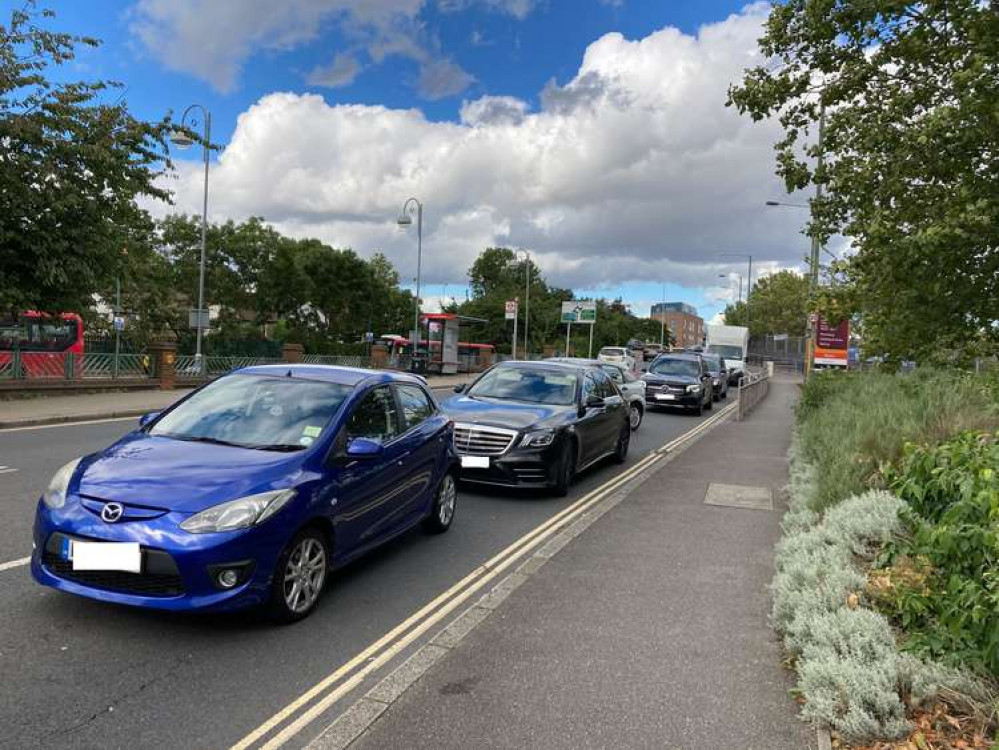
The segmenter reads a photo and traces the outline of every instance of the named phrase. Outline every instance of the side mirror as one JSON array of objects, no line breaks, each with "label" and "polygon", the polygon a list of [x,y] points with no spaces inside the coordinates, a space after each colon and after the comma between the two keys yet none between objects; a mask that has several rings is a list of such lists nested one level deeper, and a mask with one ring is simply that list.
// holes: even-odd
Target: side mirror
[{"label": "side mirror", "polygon": [[371,459],[376,458],[381,455],[384,449],[383,445],[379,442],[371,439],[358,437],[351,440],[347,447],[346,452],[347,457],[354,459]]},{"label": "side mirror", "polygon": [[162,413],[159,411],[154,411],[142,415],[139,419],[139,426],[143,427],[153,420],[158,417]]},{"label": "side mirror", "polygon": [[598,396],[594,395],[590,395],[586,400],[585,405],[586,408],[603,408],[606,404],[605,398]]},{"label": "side mirror", "polygon": [[465,391],[466,385],[464,384],[456,384],[453,389],[455,393],[461,393]]}]

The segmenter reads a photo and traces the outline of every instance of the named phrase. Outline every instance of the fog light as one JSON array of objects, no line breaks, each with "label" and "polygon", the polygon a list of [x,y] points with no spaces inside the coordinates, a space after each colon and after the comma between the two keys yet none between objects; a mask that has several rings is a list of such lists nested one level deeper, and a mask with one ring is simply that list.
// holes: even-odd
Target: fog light
[{"label": "fog light", "polygon": [[239,580],[239,571],[232,569],[225,569],[219,573],[217,579],[220,586],[227,589],[235,586]]}]

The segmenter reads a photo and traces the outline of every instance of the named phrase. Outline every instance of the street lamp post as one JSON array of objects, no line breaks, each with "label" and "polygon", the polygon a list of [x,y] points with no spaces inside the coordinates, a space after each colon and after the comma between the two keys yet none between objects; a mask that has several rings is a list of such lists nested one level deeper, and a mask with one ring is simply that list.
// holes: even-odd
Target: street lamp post
[{"label": "street lamp post", "polygon": [[[746,324],[747,330],[750,326],[751,319],[750,312],[750,301],[752,288],[753,268],[753,256],[749,254],[725,253],[718,254],[723,257],[736,257],[748,259],[748,269],[746,281]],[[741,277],[740,275],[740,301],[741,299]]]},{"label": "street lamp post", "polygon": [[523,253],[525,266],[525,311],[524,334],[524,359],[530,359],[529,352],[529,325],[530,303],[530,279],[531,259],[529,251],[522,249],[518,249],[515,253],[515,257],[519,258]]},{"label": "street lamp post", "polygon": [[730,281],[733,275],[738,279],[738,295],[737,299],[741,304],[742,300],[742,295],[743,275],[736,273],[732,274],[719,274],[719,278],[724,278]]},{"label": "street lamp post", "polygon": [[[186,131],[189,114],[196,109],[202,113],[203,129],[202,141],[203,147],[204,173],[203,205],[201,229],[201,238],[197,322],[196,355],[196,368],[199,373],[203,373],[202,348],[203,331],[206,315],[204,315],[204,297],[206,254],[207,211],[208,206],[210,137],[211,129],[211,113],[201,104],[192,104],[186,108],[181,118],[181,128],[172,132],[170,137],[172,142],[180,148],[187,148],[195,142]],[[196,127],[198,123],[192,117],[190,124]]]},{"label": "street lamp post", "polygon": [[666,288],[663,284],[662,291],[662,307],[660,313],[661,328],[660,345],[660,350],[665,349],[665,324],[666,310],[665,306],[666,302]]},{"label": "street lamp post", "polygon": [[406,200],[397,221],[398,226],[405,228],[412,224],[411,214],[415,211],[417,219],[418,259],[416,283],[416,294],[414,314],[414,325],[412,333],[412,339],[413,355],[417,353],[419,341],[420,292],[422,264],[422,240],[423,204],[413,196]]}]

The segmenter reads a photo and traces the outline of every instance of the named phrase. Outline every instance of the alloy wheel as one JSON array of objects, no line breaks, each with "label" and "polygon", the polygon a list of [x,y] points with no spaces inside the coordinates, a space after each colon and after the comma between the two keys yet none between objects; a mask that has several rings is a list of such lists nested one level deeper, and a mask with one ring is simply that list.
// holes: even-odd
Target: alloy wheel
[{"label": "alloy wheel", "polygon": [[440,524],[445,527],[449,525],[453,517],[455,509],[457,494],[454,478],[451,474],[447,474],[442,481],[439,491],[437,513]]},{"label": "alloy wheel", "polygon": [[642,420],[642,413],[640,408],[636,405],[632,405],[630,411],[630,426],[632,430],[637,429]]},{"label": "alloy wheel", "polygon": [[283,589],[285,601],[289,610],[298,614],[305,612],[313,606],[319,596],[325,581],[327,566],[326,552],[320,541],[310,535],[300,541],[289,556],[285,568]]}]

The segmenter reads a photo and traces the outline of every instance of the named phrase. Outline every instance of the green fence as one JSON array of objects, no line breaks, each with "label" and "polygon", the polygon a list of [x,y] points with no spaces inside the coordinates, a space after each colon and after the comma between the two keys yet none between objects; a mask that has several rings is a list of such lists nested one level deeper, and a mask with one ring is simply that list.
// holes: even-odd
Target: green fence
[{"label": "green fence", "polygon": [[303,362],[309,364],[316,364],[363,368],[371,367],[370,358],[362,356],[319,355],[305,355]]}]

